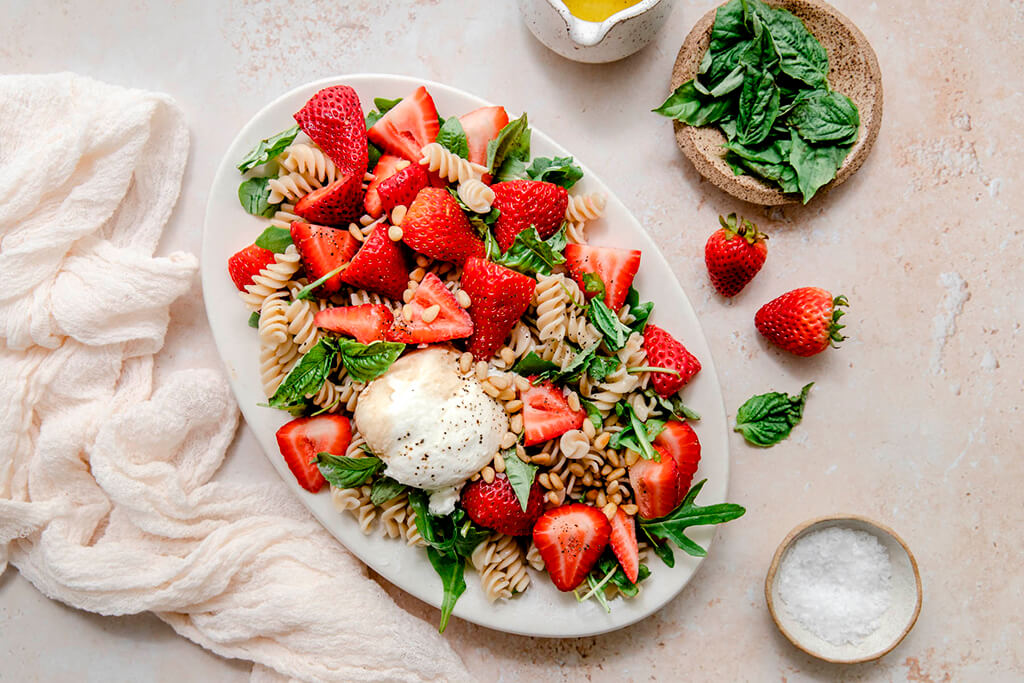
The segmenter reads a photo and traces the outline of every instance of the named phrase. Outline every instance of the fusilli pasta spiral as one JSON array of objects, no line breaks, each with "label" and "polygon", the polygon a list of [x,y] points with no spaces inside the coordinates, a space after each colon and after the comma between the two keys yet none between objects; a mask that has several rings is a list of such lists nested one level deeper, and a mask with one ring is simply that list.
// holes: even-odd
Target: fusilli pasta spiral
[{"label": "fusilli pasta spiral", "polygon": [[606,196],[600,192],[582,195],[571,195],[569,199],[565,215],[565,220],[574,224],[581,224],[598,219],[603,215],[607,200]]},{"label": "fusilli pasta spiral", "polygon": [[427,166],[429,171],[436,172],[449,182],[457,182],[461,183],[471,179],[479,180],[487,170],[484,166],[469,161],[451,152],[438,143],[432,142],[423,147],[421,151],[423,156],[418,163]]},{"label": "fusilli pasta spiral", "polygon": [[538,340],[543,341],[564,339],[566,335],[568,319],[567,308],[573,304],[570,296],[570,292],[565,285],[565,281],[572,281],[563,274],[537,275],[538,283],[534,291],[534,302],[537,319]]},{"label": "fusilli pasta spiral", "polygon": [[296,172],[302,175],[311,183],[328,184],[335,181],[337,173],[335,165],[327,155],[317,146],[304,143],[292,143],[278,158],[278,162],[281,168],[291,172]]},{"label": "fusilli pasta spiral", "polygon": [[380,507],[380,523],[384,535],[389,538],[399,538],[404,536],[406,531],[406,526],[405,521],[408,510],[408,497],[406,493],[403,493],[398,496],[383,503]]},{"label": "fusilli pasta spiral", "polygon": [[270,192],[267,203],[278,204],[285,200],[296,201],[321,186],[316,180],[311,181],[304,174],[297,172],[290,172],[275,178],[269,178],[268,185]]},{"label": "fusilli pasta spiral", "polygon": [[372,530],[376,518],[377,510],[370,500],[371,487],[367,485],[355,488],[342,489],[331,486],[331,494],[332,502],[336,510],[340,512],[348,511],[355,517],[362,532],[368,535]]},{"label": "fusilli pasta spiral", "polygon": [[480,575],[480,580],[486,597],[492,602],[500,598],[506,599],[517,593],[525,591],[530,582],[521,548],[513,537],[501,534],[493,534],[488,539],[480,543],[473,552],[470,559],[473,566]]},{"label": "fusilli pasta spiral", "polygon": [[275,263],[269,265],[253,277],[253,283],[246,286],[245,291],[240,293],[240,297],[248,308],[252,311],[259,311],[266,297],[274,292],[288,287],[291,279],[298,270],[301,264],[299,255],[293,244],[283,253],[275,254]]},{"label": "fusilli pasta spiral", "polygon": [[257,329],[261,342],[274,347],[284,343],[288,338],[288,321],[286,317],[288,290],[279,290],[268,295],[264,300],[261,306]]},{"label": "fusilli pasta spiral", "polygon": [[538,549],[531,539],[525,558],[525,559],[529,566],[538,571],[543,571],[545,568],[545,563]]},{"label": "fusilli pasta spiral", "polygon": [[469,178],[463,181],[460,181],[457,192],[459,197],[466,206],[471,210],[477,213],[483,214],[488,213],[495,198],[495,194],[494,190],[477,178]]},{"label": "fusilli pasta spiral", "polygon": [[285,229],[289,229],[292,222],[296,221],[305,222],[305,219],[293,213],[295,206],[291,204],[282,203],[269,222],[272,226]]},{"label": "fusilli pasta spiral", "polygon": [[286,308],[287,328],[288,333],[292,335],[294,342],[299,345],[300,353],[306,354],[323,336],[322,330],[316,326],[314,319],[319,310],[317,302],[313,300],[295,298]]}]

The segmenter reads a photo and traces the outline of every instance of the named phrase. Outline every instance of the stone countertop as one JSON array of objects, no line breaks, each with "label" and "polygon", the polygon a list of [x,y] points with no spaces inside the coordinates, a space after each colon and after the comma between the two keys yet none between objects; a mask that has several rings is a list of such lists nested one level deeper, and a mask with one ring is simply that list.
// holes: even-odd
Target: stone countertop
[{"label": "stone countertop", "polygon": [[[702,181],[674,145],[671,122],[648,112],[664,98],[675,53],[690,27],[715,0],[680,0],[655,43],[630,59],[610,65],[573,64],[545,50],[521,24],[513,2],[181,2],[8,3],[0,33],[0,65],[6,73],[72,70],[117,84],[169,92],[182,104],[191,125],[192,150],[183,193],[162,248],[199,251],[202,216],[216,163],[239,127],[271,98],[306,81],[341,73],[368,71],[406,73],[446,82],[530,115],[531,122],[571,150],[614,189],[662,247],[701,318],[714,353],[730,418],[749,395],[816,382],[803,420],[790,439],[769,450],[754,449],[732,434],[730,498],[749,508],[745,518],[721,529],[709,559],[679,598],[640,624],[606,636],[558,641],[503,635],[454,619],[447,636],[479,679],[528,680],[1007,680],[1024,678],[1024,512],[1021,404],[1024,393],[1022,266],[1024,134],[1019,122],[1024,103],[1024,7],[1021,2],[834,2],[863,30],[877,51],[885,82],[886,112],[874,153],[851,181],[808,206],[766,210],[738,202]],[[790,646],[770,623],[761,588],[774,547],[790,528],[808,517],[840,511],[860,513],[892,525],[912,547],[921,566],[925,598],[919,623],[903,644],[880,662],[844,667],[819,663]],[[179,638],[153,616],[102,618],[49,602],[11,569],[0,581],[0,680],[245,680],[249,665],[220,659]],[[751,323],[756,308],[783,291],[814,284],[849,296],[848,342],[810,360],[789,357],[765,345]],[[719,215],[734,211],[752,218],[771,236],[767,266],[733,302],[715,296],[705,276],[701,250]],[[175,307],[171,334],[195,339],[188,352],[163,361],[166,367],[218,364],[197,288]],[[238,478],[274,477],[248,430],[242,429],[226,467]],[[409,610],[433,620],[434,610],[388,587]]]}]

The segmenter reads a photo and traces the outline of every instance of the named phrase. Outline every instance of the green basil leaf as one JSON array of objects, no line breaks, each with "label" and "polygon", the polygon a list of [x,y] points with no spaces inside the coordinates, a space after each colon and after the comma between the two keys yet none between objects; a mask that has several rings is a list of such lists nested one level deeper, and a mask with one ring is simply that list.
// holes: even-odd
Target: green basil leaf
[{"label": "green basil leaf", "polygon": [[789,161],[796,173],[798,187],[805,205],[813,197],[820,188],[834,179],[837,172],[850,150],[850,146],[842,146],[828,145],[819,146],[808,144],[793,130],[791,152]]},{"label": "green basil leaf", "polygon": [[666,516],[653,520],[638,517],[639,526],[651,537],[666,538],[673,541],[678,547],[693,556],[702,557],[707,554],[705,550],[685,535],[685,529],[693,526],[721,524],[741,517],[745,512],[745,508],[736,504],[724,503],[707,506],[698,506],[694,504],[695,499],[706,481],[702,480],[693,486],[678,507]]},{"label": "green basil leaf", "polygon": [[603,380],[610,374],[619,369],[620,361],[616,358],[614,358],[594,355],[587,366],[587,373],[593,381],[599,382]]},{"label": "green basil leaf", "polygon": [[512,368],[513,372],[526,377],[540,375],[547,373],[557,372],[560,370],[560,366],[550,361],[544,360],[534,352],[530,351],[518,361]]},{"label": "green basil leaf", "polygon": [[463,508],[456,508],[454,512],[446,517],[437,518],[450,526],[453,539],[452,548],[457,555],[465,558],[469,558],[478,545],[489,538],[492,532],[474,523]]},{"label": "green basil leaf", "polygon": [[603,428],[603,418],[600,411],[594,403],[586,399],[580,398],[580,401],[587,414],[587,418],[590,420],[596,431],[600,432]]},{"label": "green basil leaf", "polygon": [[826,76],[829,70],[828,54],[819,41],[814,38],[800,19],[784,9],[770,9],[758,0],[747,0],[764,23],[765,28],[769,31],[780,57],[780,68],[784,73],[813,87],[827,86]]},{"label": "green basil leaf", "polygon": [[303,403],[305,396],[316,393],[321,387],[333,368],[338,351],[330,339],[322,339],[301,357],[282,382],[268,402],[269,407],[284,408]]},{"label": "green basil leaf", "polygon": [[739,102],[738,119],[737,118],[739,141],[745,145],[757,145],[763,141],[771,130],[779,111],[780,95],[772,74],[755,68],[747,67]]},{"label": "green basil leaf", "polygon": [[700,415],[686,406],[678,395],[667,398],[661,397],[653,388],[643,389],[643,395],[648,398],[655,400],[657,409],[663,412],[667,415],[681,421],[691,420],[698,421],[702,418]]},{"label": "green basil leaf", "polygon": [[259,321],[260,317],[260,311],[255,311],[250,314],[248,321],[248,325],[253,328],[258,328]]},{"label": "green basil leaf", "polygon": [[383,114],[375,110],[370,110],[366,115],[366,120],[365,122],[367,130],[371,129],[382,117],[383,119]]},{"label": "green basil leaf", "polygon": [[751,397],[737,411],[735,431],[739,431],[750,444],[762,447],[768,447],[777,443],[789,435],[793,427],[801,421],[809,390],[813,386],[813,382],[804,386],[799,395],[789,396],[784,393],[772,392]]},{"label": "green basil leaf", "polygon": [[795,128],[803,139],[810,142],[833,142],[841,144],[851,144],[856,141],[860,122],[858,108],[848,97],[839,93],[820,90],[802,98],[793,107],[786,120],[787,124]]},{"label": "green basil leaf", "polygon": [[264,217],[272,217],[277,210],[279,205],[269,204],[269,178],[261,177],[255,177],[246,180],[241,183],[238,190],[238,198],[243,208],[252,215]]},{"label": "green basil leaf", "polygon": [[361,344],[350,339],[338,338],[336,342],[341,354],[341,361],[348,373],[358,382],[368,382],[385,373],[406,348],[404,343],[375,341],[368,345]]},{"label": "green basil leaf", "polygon": [[642,333],[653,310],[654,304],[650,301],[641,303],[639,299],[639,292],[631,285],[627,294],[626,303],[635,319],[629,326],[633,331]]},{"label": "green basil leaf", "polygon": [[441,609],[441,616],[438,631],[443,634],[447,626],[451,614],[458,599],[465,592],[464,567],[465,562],[460,556],[438,552],[434,547],[428,546],[427,551],[429,561],[441,579],[444,593]]},{"label": "green basil leaf", "polygon": [[627,418],[627,424],[622,430],[614,434],[608,445],[613,449],[628,448],[637,452],[645,459],[649,460],[660,461],[660,456],[651,443],[665,428],[665,421],[651,418],[644,422],[637,417],[631,405],[625,399],[615,405],[615,411],[621,417]]},{"label": "green basil leaf", "polygon": [[506,450],[503,454],[506,468],[505,473],[514,491],[523,511],[527,510],[530,493],[538,467],[524,462],[517,456],[514,448]]},{"label": "green basil leaf", "polygon": [[651,111],[696,127],[716,122],[726,116],[732,106],[732,102],[727,99],[714,99],[699,93],[692,80],[681,85],[658,107]]},{"label": "green basil leaf", "polygon": [[368,143],[368,158],[367,171],[370,172],[375,168],[380,159],[383,155],[383,151],[373,143]]},{"label": "green basil leaf", "polygon": [[609,351],[617,351],[624,346],[632,330],[621,322],[614,312],[609,309],[602,299],[593,298],[588,306],[587,313],[589,319],[602,334]]},{"label": "green basil leaf", "polygon": [[394,99],[380,98],[378,97],[373,99],[375,107],[379,110],[379,112],[383,115],[396,106],[404,99],[400,97]]},{"label": "green basil leaf", "polygon": [[381,459],[371,456],[358,458],[334,455],[326,452],[321,452],[316,455],[316,464],[321,473],[330,484],[338,488],[351,488],[363,485],[384,467]]},{"label": "green basil leaf", "polygon": [[374,480],[371,490],[370,500],[373,505],[380,505],[395,498],[404,492],[408,487],[389,477],[385,476]]},{"label": "green basil leaf", "polygon": [[268,226],[255,241],[256,246],[267,249],[275,253],[284,253],[293,243],[289,229],[280,228],[273,226]]},{"label": "green basil leaf", "polygon": [[737,61],[739,66],[750,67],[759,71],[775,73],[778,69],[780,56],[769,31],[761,30],[759,35],[755,37],[739,55]]},{"label": "green basil leaf", "polygon": [[533,276],[539,273],[545,275],[550,274],[553,268],[565,262],[563,252],[566,245],[565,226],[546,240],[541,239],[536,229],[532,227],[517,234],[513,243],[506,252],[494,259],[496,263],[525,274]]},{"label": "green basil leaf", "polygon": [[510,122],[501,130],[496,138],[488,142],[487,149],[487,167],[489,172],[493,173],[502,166],[507,158],[516,159],[524,162],[524,174],[525,172],[525,162],[529,160],[530,154],[530,131],[528,125],[527,115],[525,114]]},{"label": "green basil leaf", "polygon": [[598,274],[591,272],[586,272],[582,274],[583,288],[586,293],[596,297],[604,298],[606,291],[605,284]]},{"label": "green basil leaf", "polygon": [[584,370],[588,370],[600,345],[600,341],[594,343],[590,346],[577,352],[569,363],[558,373],[552,378],[556,381],[564,381],[578,379]]},{"label": "green basil leaf", "polygon": [[256,166],[264,164],[284,151],[294,140],[300,132],[300,127],[296,125],[284,131],[261,141],[244,157],[237,167],[239,171],[243,173]]},{"label": "green basil leaf", "polygon": [[567,189],[571,188],[578,181],[583,177],[583,172],[580,167],[573,163],[573,157],[560,157],[550,158],[541,157],[533,159],[532,163],[525,171],[532,180],[550,182]]},{"label": "green basil leaf", "polygon": [[452,116],[446,120],[439,130],[436,141],[443,147],[464,159],[469,156],[468,138],[458,117]]},{"label": "green basil leaf", "polygon": [[527,159],[511,157],[507,157],[493,174],[494,182],[502,182],[520,179],[528,179],[528,174]]}]

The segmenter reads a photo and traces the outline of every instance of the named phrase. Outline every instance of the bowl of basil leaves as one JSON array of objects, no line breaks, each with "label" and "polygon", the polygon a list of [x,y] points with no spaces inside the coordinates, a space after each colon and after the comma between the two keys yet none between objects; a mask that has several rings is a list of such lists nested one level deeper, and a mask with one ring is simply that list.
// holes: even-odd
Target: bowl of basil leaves
[{"label": "bowl of basil leaves", "polygon": [[672,76],[670,96],[654,112],[674,119],[677,143],[699,172],[717,187],[745,201],[765,206],[809,201],[812,197],[843,182],[861,166],[876,139],[881,121],[883,100],[881,75],[875,53],[861,31],[835,8],[819,0],[732,0],[703,16],[688,35],[677,57]]}]

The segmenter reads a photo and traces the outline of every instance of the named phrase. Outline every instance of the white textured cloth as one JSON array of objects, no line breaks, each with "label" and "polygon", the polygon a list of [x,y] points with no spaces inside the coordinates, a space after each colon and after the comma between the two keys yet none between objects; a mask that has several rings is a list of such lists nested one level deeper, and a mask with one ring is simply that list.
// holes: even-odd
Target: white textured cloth
[{"label": "white textured cloth", "polygon": [[112,615],[153,611],[184,636],[222,655],[254,660],[253,680],[406,681],[467,680],[461,661],[430,625],[402,611],[368,575],[367,570],[320,527],[278,481],[257,485],[231,484],[214,480],[237,425],[237,408],[220,371],[182,370],[153,388],[153,355],[163,347],[170,303],[189,288],[198,268],[194,255],[152,256],[178,195],[188,150],[188,132],[181,112],[167,96],[114,87],[69,74],[0,77],[0,371],[0,573],[9,562],[46,595],[79,608]]}]

